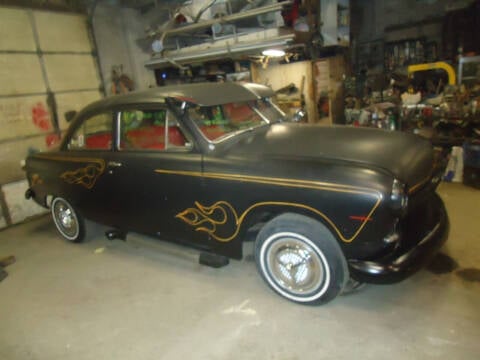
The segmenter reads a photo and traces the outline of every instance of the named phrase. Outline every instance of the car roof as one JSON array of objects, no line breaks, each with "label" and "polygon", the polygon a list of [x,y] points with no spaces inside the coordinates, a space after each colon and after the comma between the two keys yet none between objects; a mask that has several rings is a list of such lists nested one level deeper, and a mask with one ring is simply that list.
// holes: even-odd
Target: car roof
[{"label": "car roof", "polygon": [[209,106],[237,102],[251,101],[261,98],[273,96],[274,93],[272,89],[263,85],[251,83],[237,83],[228,82],[224,83],[201,83],[174,85],[152,88],[148,90],[129,93],[128,94],[111,96],[93,103],[86,107],[82,112],[87,112],[117,107],[126,105],[141,104],[153,104],[163,102],[165,98],[174,98],[183,101],[188,101],[203,106]]}]

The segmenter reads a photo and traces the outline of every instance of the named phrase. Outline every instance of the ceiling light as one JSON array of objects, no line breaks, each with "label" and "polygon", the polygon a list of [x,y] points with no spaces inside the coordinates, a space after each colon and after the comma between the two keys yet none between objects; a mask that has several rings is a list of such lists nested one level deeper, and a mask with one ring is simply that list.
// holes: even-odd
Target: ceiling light
[{"label": "ceiling light", "polygon": [[278,49],[265,49],[267,50],[263,50],[262,53],[264,56],[275,57],[280,57],[285,56],[285,51]]}]

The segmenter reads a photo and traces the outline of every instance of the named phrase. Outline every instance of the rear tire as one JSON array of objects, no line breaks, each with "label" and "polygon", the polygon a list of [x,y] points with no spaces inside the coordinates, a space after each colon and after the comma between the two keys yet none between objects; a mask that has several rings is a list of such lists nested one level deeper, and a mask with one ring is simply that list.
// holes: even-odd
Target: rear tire
[{"label": "rear tire", "polygon": [[266,224],[258,234],[255,245],[255,256],[257,268],[263,278],[272,289],[284,298],[301,304],[320,305],[332,300],[343,290],[349,278],[348,266],[341,249],[334,236],[322,223],[305,216],[290,213],[278,216]]},{"label": "rear tire", "polygon": [[71,242],[84,242],[86,233],[85,228],[85,221],[83,218],[68,201],[60,197],[57,197],[53,199],[50,207],[53,220],[58,231],[65,239]]}]

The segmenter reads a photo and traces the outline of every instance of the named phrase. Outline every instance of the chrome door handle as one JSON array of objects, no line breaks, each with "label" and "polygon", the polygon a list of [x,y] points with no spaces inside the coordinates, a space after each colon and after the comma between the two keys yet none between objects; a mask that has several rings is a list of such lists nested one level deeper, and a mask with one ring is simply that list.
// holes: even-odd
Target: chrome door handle
[{"label": "chrome door handle", "polygon": [[122,163],[113,161],[109,161],[108,163],[108,167],[121,167],[122,165]]}]

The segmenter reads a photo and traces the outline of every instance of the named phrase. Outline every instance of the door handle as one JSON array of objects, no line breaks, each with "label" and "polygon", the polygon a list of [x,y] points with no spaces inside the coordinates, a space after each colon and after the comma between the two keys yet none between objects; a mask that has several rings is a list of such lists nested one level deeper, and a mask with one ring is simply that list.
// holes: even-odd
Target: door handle
[{"label": "door handle", "polygon": [[108,167],[121,167],[122,165],[122,163],[121,162],[109,161],[108,163]]}]

